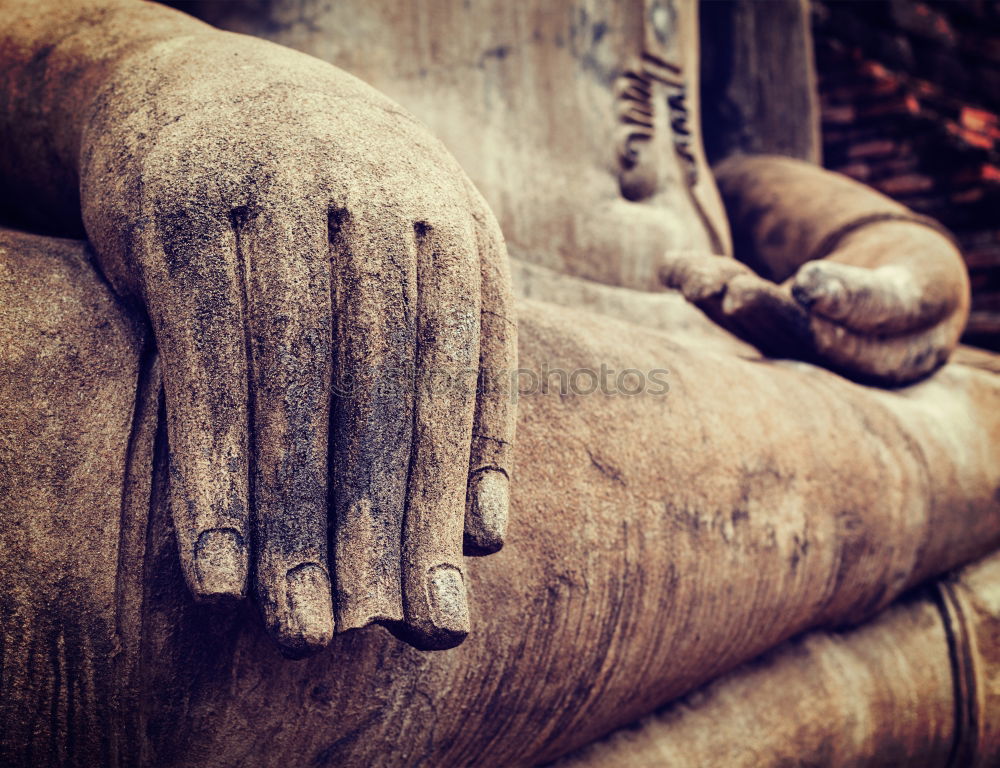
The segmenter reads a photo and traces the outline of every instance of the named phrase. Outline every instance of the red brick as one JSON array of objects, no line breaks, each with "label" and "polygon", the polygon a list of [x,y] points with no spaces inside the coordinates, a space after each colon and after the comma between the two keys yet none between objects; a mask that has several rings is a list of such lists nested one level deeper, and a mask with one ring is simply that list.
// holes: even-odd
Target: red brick
[{"label": "red brick", "polygon": [[881,139],[883,140],[875,140],[857,144],[849,148],[848,152],[848,156],[852,158],[873,157],[890,155],[894,153],[897,148],[896,143],[890,140]]},{"label": "red brick", "polygon": [[[914,97],[900,95],[895,97],[886,99],[880,99],[870,103],[863,108],[858,110],[860,117],[872,117],[903,114],[913,114],[914,111],[919,112],[919,106]],[[914,103],[909,102],[912,98]]]},{"label": "red brick", "polygon": [[849,124],[855,121],[856,115],[855,108],[851,105],[839,105],[837,106],[827,106],[822,109],[821,115],[823,123],[838,124]]},{"label": "red brick", "polygon": [[913,194],[927,191],[935,185],[930,177],[920,174],[905,174],[898,176],[890,177],[872,183],[881,191],[892,196]]},{"label": "red brick", "polygon": [[980,248],[967,250],[962,253],[969,269],[984,269],[988,270],[1000,268],[1000,242],[994,248]]},{"label": "red brick", "polygon": [[832,169],[832,170],[860,181],[865,181],[871,177],[871,170],[869,166],[862,162],[855,162],[847,165]]},{"label": "red brick", "polygon": [[951,121],[946,121],[945,126],[948,131],[966,143],[984,149],[993,149],[994,142],[990,137],[959,125]]},{"label": "red brick", "polygon": [[969,320],[965,332],[967,334],[980,334],[984,335],[988,334],[993,335],[1000,334],[1000,312],[978,311],[970,313]]},{"label": "red brick", "polygon": [[[872,163],[871,169],[873,177],[881,177],[898,176],[918,171],[922,160],[915,155],[904,150],[901,145],[901,151],[889,158]],[[909,150],[908,145],[905,150]]]},{"label": "red brick", "polygon": [[994,313],[1000,313],[1000,293],[990,292],[983,292],[973,298],[973,306],[974,310],[987,311]]},{"label": "red brick", "polygon": [[950,197],[951,202],[958,204],[963,204],[975,202],[982,199],[985,193],[983,189],[979,187],[974,187],[960,192],[953,193]]},{"label": "red brick", "polygon": [[869,75],[876,79],[886,79],[892,77],[891,73],[882,65],[877,62],[871,61],[865,61],[861,67],[861,71],[868,75]]},{"label": "red brick", "polygon": [[963,106],[960,115],[960,121],[961,125],[969,129],[980,132],[985,133],[991,128],[996,128],[1000,122],[995,114],[988,111],[967,106]]}]

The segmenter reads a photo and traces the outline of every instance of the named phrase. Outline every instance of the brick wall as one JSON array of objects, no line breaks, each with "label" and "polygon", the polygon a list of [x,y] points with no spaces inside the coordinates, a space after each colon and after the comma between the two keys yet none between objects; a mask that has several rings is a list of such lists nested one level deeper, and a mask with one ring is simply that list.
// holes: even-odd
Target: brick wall
[{"label": "brick wall", "polygon": [[865,182],[918,211],[937,218],[954,232],[963,249],[973,284],[973,309],[965,341],[1000,350],[1000,2],[981,0],[814,0],[812,17],[822,113],[823,164]]}]

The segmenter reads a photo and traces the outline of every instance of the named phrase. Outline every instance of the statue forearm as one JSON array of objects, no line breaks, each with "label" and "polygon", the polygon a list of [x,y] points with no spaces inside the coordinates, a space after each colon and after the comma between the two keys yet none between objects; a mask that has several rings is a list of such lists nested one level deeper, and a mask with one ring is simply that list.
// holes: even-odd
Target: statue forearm
[{"label": "statue forearm", "polygon": [[206,25],[169,8],[134,0],[83,0],[74,3],[61,0],[4,0],[0,5],[0,204],[3,217],[42,231],[80,235],[82,231],[79,190],[81,140],[96,100],[112,82],[115,71],[129,55],[171,37],[212,32]]},{"label": "statue forearm", "polygon": [[930,374],[946,360],[957,344],[969,312],[969,280],[962,257],[950,236],[937,223],[848,178],[790,158],[763,156],[732,156],[715,169],[733,229],[737,260],[675,257],[665,271],[665,282],[679,289],[718,322],[773,356],[788,356],[815,361],[858,380],[893,385],[909,383]]},{"label": "statue forearm", "polygon": [[876,214],[881,217],[918,218],[902,205],[846,177],[800,161],[778,156],[737,156],[728,158],[714,168],[738,250],[737,257],[749,264],[762,276],[779,283],[789,278],[807,261],[827,255],[826,243],[838,232],[856,222]]},{"label": "statue forearm", "polygon": [[[797,297],[829,319],[857,332],[894,334],[927,327],[952,314],[968,316],[968,281],[963,261],[952,239],[938,223],[913,211],[856,181],[808,164],[777,157],[730,158],[718,167],[718,177],[742,252],[736,255],[764,276],[776,282],[789,281]],[[823,275],[843,277],[834,291],[824,291]],[[828,262],[820,271],[802,265],[821,260]],[[829,267],[832,262],[844,267]]]},{"label": "statue forearm", "polygon": [[[315,651],[339,632],[382,620],[422,647],[454,646],[470,631],[462,574],[463,547],[482,555],[503,546],[515,410],[508,395],[474,385],[434,388],[441,371],[477,371],[488,381],[514,366],[515,346],[504,243],[489,209],[443,146],[398,105],[347,73],[312,57],[251,37],[221,32],[167,8],[140,2],[90,0],[80,11],[49,3],[35,19],[23,4],[7,6],[8,56],[7,174],[13,196],[29,181],[28,206],[67,222],[81,216],[96,262],[113,289],[148,316],[162,362],[171,463],[170,489],[181,562],[192,593],[204,600],[240,600],[252,594],[277,642],[291,655]],[[389,371],[413,371],[411,386],[398,393],[375,378]],[[18,134],[34,115],[37,137]],[[336,389],[343,382],[355,383],[347,395]]]}]

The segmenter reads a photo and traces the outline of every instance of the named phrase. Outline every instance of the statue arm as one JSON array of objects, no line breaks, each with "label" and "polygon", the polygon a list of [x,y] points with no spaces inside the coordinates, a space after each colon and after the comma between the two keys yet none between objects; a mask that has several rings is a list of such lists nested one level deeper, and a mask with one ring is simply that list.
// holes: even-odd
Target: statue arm
[{"label": "statue arm", "polygon": [[0,7],[3,116],[0,128],[0,178],[9,197],[64,232],[83,225],[99,266],[117,295],[148,317],[162,362],[170,462],[170,503],[183,572],[194,595],[205,600],[240,600],[250,585],[272,635],[289,655],[300,655],[327,644],[333,633],[379,621],[422,648],[458,644],[469,630],[462,552],[487,553],[501,547],[506,521],[513,405],[505,390],[476,383],[502,381],[516,354],[505,250],[497,224],[483,201],[442,145],[396,104],[336,67],[254,38],[221,32],[168,8],[130,0],[87,0],[81,3],[5,1]]},{"label": "statue arm", "polygon": [[666,279],[721,322],[768,353],[814,360],[857,379],[895,385],[924,377],[944,363],[957,344],[969,312],[969,284],[965,265],[955,244],[941,226],[851,179],[790,158],[762,156],[730,157],[715,169],[733,229],[738,261],[677,259]]},{"label": "statue arm", "polygon": [[0,97],[4,106],[0,114],[0,179],[4,216],[29,229],[81,236],[83,232],[79,196],[81,139],[96,94],[113,79],[113,70],[126,56],[175,35],[204,33],[208,28],[198,21],[149,3],[130,0],[83,0],[73,3],[56,0],[4,0],[0,5]]}]

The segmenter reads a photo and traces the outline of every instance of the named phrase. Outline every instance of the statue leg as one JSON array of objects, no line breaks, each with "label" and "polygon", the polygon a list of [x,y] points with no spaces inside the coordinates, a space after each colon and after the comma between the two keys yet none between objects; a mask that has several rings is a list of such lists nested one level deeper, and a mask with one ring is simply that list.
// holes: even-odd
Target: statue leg
[{"label": "statue leg", "polygon": [[[679,346],[663,333],[542,303],[524,302],[520,309],[521,364],[521,396],[510,537],[502,553],[469,564],[473,634],[460,648],[438,653],[417,652],[376,627],[339,634],[330,649],[302,662],[283,660],[245,606],[227,610],[194,604],[184,586],[165,502],[164,445],[153,451],[155,399],[142,391],[142,335],[88,271],[77,245],[73,270],[59,272],[56,256],[20,257],[12,276],[28,285],[10,293],[3,325],[35,337],[37,348],[76,337],[74,328],[45,327],[52,302],[31,298],[31,278],[41,282],[49,299],[103,295],[103,304],[78,313],[80,328],[119,334],[76,349],[93,375],[83,391],[47,383],[38,358],[25,356],[30,372],[13,367],[3,395],[21,407],[3,420],[7,447],[16,438],[48,475],[19,468],[17,451],[5,448],[5,477],[17,472],[25,500],[3,511],[4,629],[4,705],[15,723],[9,754],[55,763],[74,750],[67,762],[140,762],[153,765],[415,764],[519,765],[550,760],[627,723],[806,629],[862,621],[915,583],[994,548],[1000,540],[1000,378],[955,364],[918,386],[895,393],[866,389],[810,366],[736,357]],[[50,396],[57,433],[32,433],[32,407]],[[74,481],[71,497],[85,500],[79,513],[53,491],[63,474]],[[47,750],[32,735],[44,716]],[[87,721],[94,736],[67,738]],[[155,466],[151,490],[138,464]],[[73,628],[82,611],[89,623],[86,635]],[[22,246],[28,256],[42,247],[35,241]]]},{"label": "statue leg", "polygon": [[142,384],[150,380],[151,359],[142,327],[119,306],[88,260],[88,251],[79,241],[42,239],[0,229],[0,763],[6,766],[69,765],[113,765],[125,757],[128,733],[135,731],[134,671],[137,660],[138,615],[155,409]]},{"label": "statue leg", "polygon": [[[288,753],[318,765],[357,764],[523,765],[543,762],[629,722],[806,629],[861,623],[913,585],[1000,544],[996,489],[1000,482],[1000,383],[993,374],[953,364],[925,383],[897,393],[864,388],[810,365],[744,359],[680,347],[662,333],[541,303],[523,302],[520,309],[520,366],[548,383],[522,375],[516,460],[509,541],[500,554],[468,564],[473,633],[459,648],[433,655],[406,648],[376,627],[339,635],[328,651],[297,664],[281,662],[261,632],[237,613],[224,620],[187,600],[168,546],[150,568],[144,642],[145,681],[157,704],[145,712],[150,751],[165,765],[184,765],[194,738],[208,764],[280,765]],[[154,507],[153,541],[168,540],[164,514]],[[670,391],[654,394],[652,373],[664,368]],[[647,376],[648,390],[635,395],[637,371]]]},{"label": "statue leg", "polygon": [[993,716],[1000,692],[1000,555],[994,554],[898,602],[864,626],[842,633],[817,631],[792,641],[660,710],[653,715],[560,761],[557,768],[586,768],[625,764],[637,768],[697,768],[701,766],[763,768],[792,765],[855,766],[991,766],[1000,761],[1000,736]]}]

